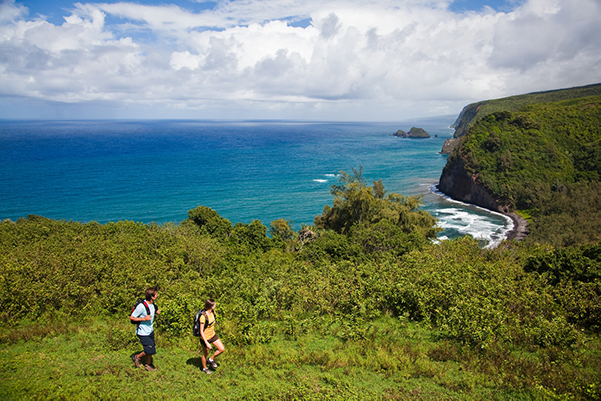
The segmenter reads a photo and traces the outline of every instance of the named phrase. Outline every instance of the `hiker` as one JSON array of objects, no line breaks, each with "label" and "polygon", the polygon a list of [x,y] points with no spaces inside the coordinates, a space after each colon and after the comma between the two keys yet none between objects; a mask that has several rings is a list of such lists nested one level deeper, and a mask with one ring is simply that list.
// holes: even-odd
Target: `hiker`
[{"label": "hiker", "polygon": [[[215,333],[215,307],[216,303],[212,298],[205,301],[204,311],[199,318],[200,324],[200,341],[203,353],[202,360],[203,372],[210,375],[212,371],[207,368],[207,363],[212,369],[216,369],[218,365],[214,360],[217,356],[225,351],[225,349],[221,341]],[[209,351],[212,347],[212,344],[215,345],[216,349],[211,358],[207,359]]]},{"label": "hiker", "polygon": [[156,287],[151,287],[145,290],[145,301],[138,304],[132,312],[130,318],[131,322],[137,322],[136,333],[143,347],[143,351],[139,354],[131,356],[136,367],[143,367],[148,371],[153,371],[157,370],[152,363],[152,356],[156,354],[155,339],[153,328],[153,324],[155,315],[161,312],[155,307],[154,303],[158,295]]}]

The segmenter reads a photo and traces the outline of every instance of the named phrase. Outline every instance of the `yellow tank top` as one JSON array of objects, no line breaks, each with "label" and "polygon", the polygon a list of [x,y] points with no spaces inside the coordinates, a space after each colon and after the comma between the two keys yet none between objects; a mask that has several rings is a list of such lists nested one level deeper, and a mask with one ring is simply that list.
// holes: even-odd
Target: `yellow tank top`
[{"label": "yellow tank top", "polygon": [[[208,340],[215,336],[215,319],[216,321],[214,314],[211,312],[207,312],[208,318],[208,322],[207,324],[207,319],[204,314],[201,315],[199,319],[200,323],[205,325],[204,326],[205,330],[204,331],[204,337]],[[209,325],[208,329],[207,325]]]}]

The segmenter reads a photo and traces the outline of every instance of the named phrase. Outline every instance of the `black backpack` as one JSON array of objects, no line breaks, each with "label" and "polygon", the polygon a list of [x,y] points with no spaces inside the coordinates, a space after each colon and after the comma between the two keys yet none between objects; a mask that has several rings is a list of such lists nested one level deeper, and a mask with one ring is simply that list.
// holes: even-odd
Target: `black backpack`
[{"label": "black backpack", "polygon": [[[201,336],[200,331],[200,316],[204,314],[205,315],[206,323],[208,323],[208,317],[205,310],[201,308],[196,314],[194,318],[192,332],[193,336],[199,337]],[[215,319],[214,323],[209,324],[205,324],[203,332],[204,331],[205,331],[216,322],[217,317],[215,312],[213,312]]]},{"label": "black backpack", "polygon": [[[130,313],[130,318],[131,316],[131,315],[139,304],[143,303],[146,309],[147,315],[151,315],[150,309],[145,299],[139,298],[138,298],[135,303]],[[130,319],[130,323],[138,325],[141,323]],[[155,310],[155,314],[158,309],[158,305],[154,304]]]}]

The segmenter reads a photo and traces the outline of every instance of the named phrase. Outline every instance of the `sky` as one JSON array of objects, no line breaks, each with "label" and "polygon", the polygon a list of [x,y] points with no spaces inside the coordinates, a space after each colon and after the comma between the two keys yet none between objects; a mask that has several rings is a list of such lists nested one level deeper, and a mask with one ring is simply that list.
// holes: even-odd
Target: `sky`
[{"label": "sky", "polygon": [[601,0],[218,0],[214,1],[178,0],[75,2],[68,0],[0,0],[0,119],[181,119],[350,121],[396,121],[433,116],[456,115],[468,103],[532,92],[601,83]]}]

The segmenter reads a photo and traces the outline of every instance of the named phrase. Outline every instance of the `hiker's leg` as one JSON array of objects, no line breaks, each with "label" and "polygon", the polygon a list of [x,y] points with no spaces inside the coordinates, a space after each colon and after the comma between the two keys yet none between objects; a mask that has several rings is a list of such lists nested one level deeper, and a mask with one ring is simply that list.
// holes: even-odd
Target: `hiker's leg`
[{"label": "hiker's leg", "polygon": [[222,343],[220,339],[219,339],[212,343],[212,345],[216,347],[216,351],[214,353],[211,358],[212,359],[214,360],[216,356],[217,356],[225,351],[224,345]]},{"label": "hiker's leg", "polygon": [[143,363],[144,359],[146,355],[145,350],[146,344],[145,346],[146,338],[145,340],[144,336],[138,335],[139,341],[143,348],[143,350],[141,353],[137,354],[137,358]]},{"label": "hiker's leg", "polygon": [[206,369],[207,367],[206,363],[207,363],[208,356],[208,352],[209,352],[208,348],[203,345],[201,345],[203,353],[202,356],[202,365],[203,369]]},{"label": "hiker's leg", "polygon": [[143,346],[143,352],[137,356],[147,365],[150,365],[152,356],[156,353],[156,349],[154,333],[153,331],[149,336],[139,336]]}]

